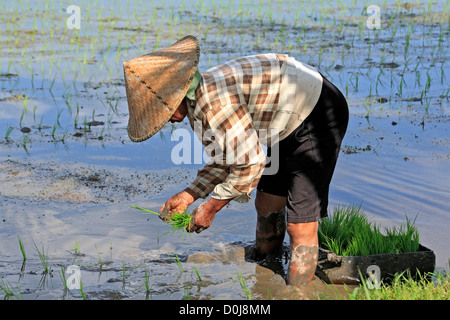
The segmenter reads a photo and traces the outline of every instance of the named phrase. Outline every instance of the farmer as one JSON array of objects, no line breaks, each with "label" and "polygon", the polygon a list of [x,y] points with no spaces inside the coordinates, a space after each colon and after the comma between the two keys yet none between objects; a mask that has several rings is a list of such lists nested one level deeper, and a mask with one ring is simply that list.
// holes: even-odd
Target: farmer
[{"label": "farmer", "polygon": [[[263,255],[273,253],[282,246],[286,230],[290,238],[290,258],[287,279],[287,284],[298,285],[308,283],[314,276],[318,258],[318,221],[327,215],[328,191],[340,148],[348,123],[348,106],[342,93],[314,68],[283,54],[263,54],[239,58],[210,69],[201,73],[197,70],[200,52],[198,40],[192,36],[187,36],[170,47],[124,62],[124,71],[129,113],[128,133],[131,140],[137,142],[147,140],[169,122],[180,122],[187,117],[192,127],[210,153],[211,159],[187,188],[167,200],[161,209],[162,217],[170,217],[170,213],[183,212],[197,199],[210,197],[192,211],[193,219],[187,231],[198,233],[210,227],[216,214],[232,200],[243,203],[248,202],[252,191],[256,188],[255,206],[257,211],[256,242],[257,251]],[[273,161],[266,165],[266,157],[260,141],[267,142],[267,153]]]}]

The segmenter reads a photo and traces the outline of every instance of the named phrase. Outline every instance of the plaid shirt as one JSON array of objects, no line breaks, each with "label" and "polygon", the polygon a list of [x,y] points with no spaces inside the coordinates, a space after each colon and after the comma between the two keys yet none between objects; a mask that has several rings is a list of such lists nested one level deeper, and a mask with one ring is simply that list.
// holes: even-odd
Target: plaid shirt
[{"label": "plaid shirt", "polygon": [[271,53],[244,57],[233,60],[212,68],[202,73],[202,79],[196,91],[196,107],[188,107],[188,117],[192,128],[202,142],[211,159],[204,168],[198,171],[198,175],[188,188],[203,199],[212,192],[212,197],[218,199],[233,199],[239,202],[249,202],[250,194],[257,185],[265,167],[266,157],[261,144],[261,132],[270,133],[270,125],[278,106],[282,81],[282,67],[288,56]]}]

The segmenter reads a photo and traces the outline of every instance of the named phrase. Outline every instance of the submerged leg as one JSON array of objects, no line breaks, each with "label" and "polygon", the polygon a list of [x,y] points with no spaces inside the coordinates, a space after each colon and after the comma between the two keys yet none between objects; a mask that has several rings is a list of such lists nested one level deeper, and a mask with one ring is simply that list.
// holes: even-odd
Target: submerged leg
[{"label": "submerged leg", "polygon": [[255,205],[257,213],[256,238],[256,245],[258,254],[265,255],[275,251],[281,247],[284,240],[286,228],[285,212],[286,198],[279,196],[269,194],[258,190],[255,201]]},{"label": "submerged leg", "polygon": [[302,223],[288,223],[287,230],[290,237],[290,252],[291,252],[288,270],[287,284],[299,286],[306,284],[313,279],[316,270],[318,258],[318,222]]}]

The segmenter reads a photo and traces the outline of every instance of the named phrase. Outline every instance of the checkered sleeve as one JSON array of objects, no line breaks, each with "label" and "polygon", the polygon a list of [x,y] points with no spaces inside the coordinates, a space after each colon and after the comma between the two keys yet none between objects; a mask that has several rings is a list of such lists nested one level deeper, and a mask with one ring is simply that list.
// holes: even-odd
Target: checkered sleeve
[{"label": "checkered sleeve", "polygon": [[188,188],[203,198],[212,193],[212,197],[218,199],[233,199],[239,202],[248,202],[251,193],[257,185],[264,169],[266,157],[258,138],[256,131],[252,128],[250,115],[244,106],[230,107],[212,110],[206,115],[208,127],[203,133],[205,150],[211,160],[203,169],[199,170],[196,178]]}]

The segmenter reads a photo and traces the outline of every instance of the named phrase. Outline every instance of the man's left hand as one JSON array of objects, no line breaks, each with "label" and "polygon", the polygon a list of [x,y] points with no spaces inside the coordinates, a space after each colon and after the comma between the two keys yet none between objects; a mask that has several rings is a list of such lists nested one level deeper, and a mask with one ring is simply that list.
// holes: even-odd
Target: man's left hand
[{"label": "man's left hand", "polygon": [[216,213],[226,205],[231,200],[221,200],[210,198],[210,199],[198,206],[191,214],[193,217],[190,224],[186,229],[189,232],[194,232],[199,233],[204,230],[210,227],[215,217]]}]

